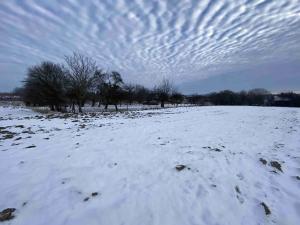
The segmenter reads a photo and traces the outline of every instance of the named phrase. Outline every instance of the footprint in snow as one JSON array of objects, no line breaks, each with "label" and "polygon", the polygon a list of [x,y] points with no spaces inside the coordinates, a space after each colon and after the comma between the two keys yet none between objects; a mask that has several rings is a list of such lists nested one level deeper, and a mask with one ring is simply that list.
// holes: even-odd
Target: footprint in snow
[{"label": "footprint in snow", "polygon": [[20,145],[20,143],[12,143],[11,146],[15,146]]},{"label": "footprint in snow", "polygon": [[241,180],[244,180],[244,175],[242,173],[238,173],[236,176]]},{"label": "footprint in snow", "polygon": [[255,182],[254,185],[257,189],[262,189],[263,188],[263,184],[260,182]]},{"label": "footprint in snow", "polygon": [[238,186],[235,186],[235,190],[237,193],[237,195],[236,196],[240,203],[243,204],[244,202],[244,198],[240,195],[242,194]]}]

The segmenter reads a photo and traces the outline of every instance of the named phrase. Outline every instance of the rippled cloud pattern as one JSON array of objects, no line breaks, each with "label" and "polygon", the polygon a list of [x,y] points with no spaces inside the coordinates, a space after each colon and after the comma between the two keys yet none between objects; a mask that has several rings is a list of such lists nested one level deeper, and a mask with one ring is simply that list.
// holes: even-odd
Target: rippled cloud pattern
[{"label": "rippled cloud pattern", "polygon": [[117,0],[0,0],[0,62],[1,76],[17,76],[19,80],[25,75],[26,67],[42,60],[52,60],[60,63],[64,56],[74,51],[78,51],[95,58],[100,66],[105,69],[119,70],[124,76],[126,80],[146,84],[153,84],[163,77],[169,78],[175,82],[190,81],[232,71],[238,68],[249,67],[264,63],[285,61],[294,61],[300,58],[300,0]]}]

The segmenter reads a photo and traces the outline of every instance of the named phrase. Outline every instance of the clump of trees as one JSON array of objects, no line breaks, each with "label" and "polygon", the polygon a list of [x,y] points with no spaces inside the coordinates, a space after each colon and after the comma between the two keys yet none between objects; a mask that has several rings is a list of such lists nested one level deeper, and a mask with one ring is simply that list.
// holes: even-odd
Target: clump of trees
[{"label": "clump of trees", "polygon": [[116,71],[104,71],[98,67],[96,61],[89,57],[74,52],[71,56],[65,56],[65,64],[59,64],[47,61],[31,67],[28,69],[26,78],[23,87],[18,89],[18,93],[22,96],[23,100],[27,105],[38,106],[47,106],[54,111],[67,111],[68,106],[74,113],[78,108],[78,112],[82,113],[82,108],[87,102],[91,102],[91,106],[99,106],[103,105],[106,110],[109,105],[114,105],[116,110],[118,110],[118,105],[122,103],[130,104],[134,103],[145,104],[158,104],[160,101],[161,107],[164,107],[166,102],[177,105],[183,102],[184,96],[176,90],[169,80],[165,79],[151,90],[141,85],[125,84],[120,73]]},{"label": "clump of trees", "polygon": [[278,106],[295,107],[300,107],[300,94],[297,94],[292,92],[288,92],[286,93],[281,93],[277,95],[275,99],[273,99],[273,104],[271,105]]},{"label": "clump of trees", "polygon": [[186,99],[189,104],[200,105],[236,105],[259,106],[281,106],[296,107],[300,107],[300,95],[295,93],[287,93],[273,94],[268,91],[264,89],[258,88],[259,89],[254,89],[247,91],[235,92],[228,90],[221,91],[203,95],[193,94],[195,95],[186,96]]},{"label": "clump of trees", "polygon": [[187,97],[188,102],[192,104],[197,104],[204,105],[202,104],[223,105],[254,105],[259,106],[266,105],[268,104],[271,97],[271,93],[264,89],[253,89],[249,91],[234,92],[229,90],[219,91],[221,92],[214,92],[209,94],[203,95],[192,95]]},{"label": "clump of trees", "polygon": [[53,110],[61,111],[62,105],[66,103],[66,95],[68,91],[69,79],[68,81],[67,76],[62,66],[51,62],[43,62],[39,65],[34,66],[28,69],[27,77],[25,81],[24,80],[23,97],[27,104],[40,105],[48,105],[52,111]]},{"label": "clump of trees", "polygon": [[103,73],[99,70],[95,78],[96,78],[96,82],[95,83],[97,87],[97,91],[100,101],[99,100],[99,104],[100,106],[102,100],[106,110],[110,104],[115,106],[116,111],[118,110],[118,106],[117,108],[118,103],[124,99],[126,92],[123,86],[124,83],[120,73],[119,73],[115,71]]}]

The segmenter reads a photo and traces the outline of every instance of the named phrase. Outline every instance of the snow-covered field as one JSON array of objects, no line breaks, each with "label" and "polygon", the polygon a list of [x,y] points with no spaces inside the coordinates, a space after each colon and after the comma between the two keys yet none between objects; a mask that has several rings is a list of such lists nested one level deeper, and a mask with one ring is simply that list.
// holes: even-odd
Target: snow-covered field
[{"label": "snow-covered field", "polygon": [[297,225],[300,220],[300,109],[292,108],[236,107],[196,107],[121,113],[80,115],[76,117],[68,115],[42,115],[23,108],[0,107],[0,212],[7,208],[16,208],[13,219],[0,223],[16,225],[182,225],[217,224],[221,225],[260,224]]}]

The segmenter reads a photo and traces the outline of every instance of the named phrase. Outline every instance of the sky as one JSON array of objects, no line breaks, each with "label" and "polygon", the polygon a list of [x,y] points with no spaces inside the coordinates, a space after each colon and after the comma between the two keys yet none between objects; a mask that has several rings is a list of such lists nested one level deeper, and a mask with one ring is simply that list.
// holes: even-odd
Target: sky
[{"label": "sky", "polygon": [[300,0],[88,0],[0,0],[0,91],[10,91],[21,85],[26,75],[27,68],[45,60],[64,63],[64,56],[77,52],[94,58],[102,69],[119,71],[126,82],[137,83],[151,87],[165,78],[170,80],[183,93],[204,93],[227,89],[237,90],[256,88],[266,88],[272,91],[285,91],[289,90],[300,91]]}]

